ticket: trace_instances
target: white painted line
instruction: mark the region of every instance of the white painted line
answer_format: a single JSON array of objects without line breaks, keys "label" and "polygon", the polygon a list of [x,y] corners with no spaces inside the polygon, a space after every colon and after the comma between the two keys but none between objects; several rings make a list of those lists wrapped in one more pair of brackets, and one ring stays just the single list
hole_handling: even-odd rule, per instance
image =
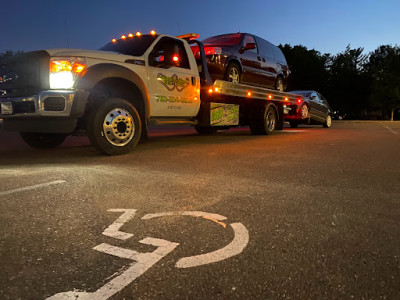
[{"label": "white painted line", "polygon": [[306,132],[309,130],[287,130],[285,129],[280,132],[293,133]]},{"label": "white painted line", "polygon": [[400,134],[391,128],[385,125],[382,125],[392,133],[396,135]]},{"label": "white painted line", "polygon": [[179,211],[175,212],[166,212],[162,213],[148,214],[142,217],[142,220],[152,219],[152,218],[168,216],[175,216],[180,215],[197,217],[201,217],[209,219],[214,219],[218,221],[222,221],[227,219],[227,217],[217,214],[210,213],[198,211]]},{"label": "white painted line", "polygon": [[110,209],[107,211],[114,212],[123,212],[123,213],[117,220],[104,230],[102,234],[111,237],[122,240],[126,240],[132,237],[134,235],[133,234],[120,231],[119,230],[124,224],[125,223],[131,220],[134,216],[137,210],[135,209]]},{"label": "white painted line", "polygon": [[134,250],[123,248],[108,244],[104,243],[101,244],[96,246],[93,249],[98,251],[101,252],[112,255],[122,258],[133,260],[137,260],[138,258],[139,252],[138,252]]},{"label": "white painted line", "polygon": [[[176,248],[180,244],[159,239],[147,237],[139,242],[158,247],[155,251],[146,253],[137,253],[135,260],[137,261],[132,263],[129,268],[113,279],[108,282],[93,293],[75,290],[56,294],[48,298],[50,300],[105,300],[113,296],[135,280],[161,259]],[[127,253],[132,250],[107,245],[112,247],[101,246],[99,249],[106,250],[108,254],[117,256],[122,255],[125,259]]]},{"label": "white painted line", "polygon": [[200,255],[182,258],[176,263],[176,268],[185,268],[194,267],[217,262],[223,260],[241,253],[247,245],[249,241],[249,235],[248,231],[245,226],[241,223],[233,223],[229,225],[233,228],[235,234],[234,238],[231,243],[226,246],[225,247],[215,251]]},{"label": "white painted line", "polygon": [[47,187],[53,185],[64,183],[67,181],[63,180],[56,180],[50,182],[39,184],[34,185],[10,190],[6,191],[0,192],[0,196],[10,195],[11,194],[25,191],[34,190],[40,188]]}]

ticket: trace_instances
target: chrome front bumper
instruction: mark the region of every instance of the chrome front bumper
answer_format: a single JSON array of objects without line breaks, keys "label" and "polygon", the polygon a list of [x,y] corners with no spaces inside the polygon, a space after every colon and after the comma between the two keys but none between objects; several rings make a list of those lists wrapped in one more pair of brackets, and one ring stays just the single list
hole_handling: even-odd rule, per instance
[{"label": "chrome front bumper", "polygon": [[[24,117],[70,117],[76,91],[64,90],[53,90],[49,91],[44,91],[36,95],[28,97],[8,98],[4,98],[0,99],[0,118],[7,119],[5,118]],[[58,103],[58,107],[53,106],[48,104],[52,101]]]}]

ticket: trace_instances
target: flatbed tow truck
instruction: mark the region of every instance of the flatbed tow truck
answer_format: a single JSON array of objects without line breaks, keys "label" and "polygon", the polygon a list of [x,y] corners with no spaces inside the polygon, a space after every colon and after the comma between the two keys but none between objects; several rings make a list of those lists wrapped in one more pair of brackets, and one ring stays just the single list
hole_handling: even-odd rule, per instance
[{"label": "flatbed tow truck", "polygon": [[[192,124],[200,134],[211,134],[219,129],[226,129],[237,126],[249,126],[252,134],[265,135],[283,128],[284,111],[291,104],[305,100],[300,96],[259,87],[218,80],[212,83],[208,70],[203,46],[195,33],[179,36],[158,35],[153,31],[149,34],[130,34],[113,40],[98,51],[75,49],[52,49],[25,53],[0,62],[0,119],[3,119],[5,130],[18,131],[25,142],[34,148],[53,148],[61,144],[68,135],[76,135],[87,134],[92,145],[102,153],[110,155],[124,154],[132,150],[142,138],[147,138],[147,124]],[[189,44],[196,44],[201,57],[196,60]]]}]

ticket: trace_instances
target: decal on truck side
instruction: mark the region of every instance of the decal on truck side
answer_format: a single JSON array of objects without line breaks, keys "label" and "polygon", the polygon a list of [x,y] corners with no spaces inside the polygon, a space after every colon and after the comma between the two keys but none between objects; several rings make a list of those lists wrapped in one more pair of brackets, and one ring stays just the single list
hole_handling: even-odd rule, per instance
[{"label": "decal on truck side", "polygon": [[174,74],[170,77],[166,76],[161,73],[158,73],[157,78],[160,82],[162,84],[169,90],[167,91],[172,91],[175,89],[179,92],[183,91],[190,83],[190,82],[189,78],[184,79],[180,78],[175,74]]},{"label": "decal on truck side", "polygon": [[179,103],[193,103],[193,99],[189,98],[182,97],[168,96],[156,95],[156,101],[158,102],[162,102]]}]

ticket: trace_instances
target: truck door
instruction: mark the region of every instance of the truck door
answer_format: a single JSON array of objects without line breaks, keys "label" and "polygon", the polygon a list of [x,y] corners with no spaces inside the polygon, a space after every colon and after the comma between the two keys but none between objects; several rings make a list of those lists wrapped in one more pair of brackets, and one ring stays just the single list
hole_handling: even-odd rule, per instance
[{"label": "truck door", "polygon": [[[150,101],[150,111],[151,117],[188,117],[195,116],[198,111],[200,103],[200,98],[199,94],[200,84],[199,77],[196,64],[194,59],[189,59],[187,50],[184,43],[180,40],[169,37],[164,37],[159,40],[150,53],[148,57],[149,68],[148,69],[148,89]],[[190,52],[190,46],[187,47]]]}]

